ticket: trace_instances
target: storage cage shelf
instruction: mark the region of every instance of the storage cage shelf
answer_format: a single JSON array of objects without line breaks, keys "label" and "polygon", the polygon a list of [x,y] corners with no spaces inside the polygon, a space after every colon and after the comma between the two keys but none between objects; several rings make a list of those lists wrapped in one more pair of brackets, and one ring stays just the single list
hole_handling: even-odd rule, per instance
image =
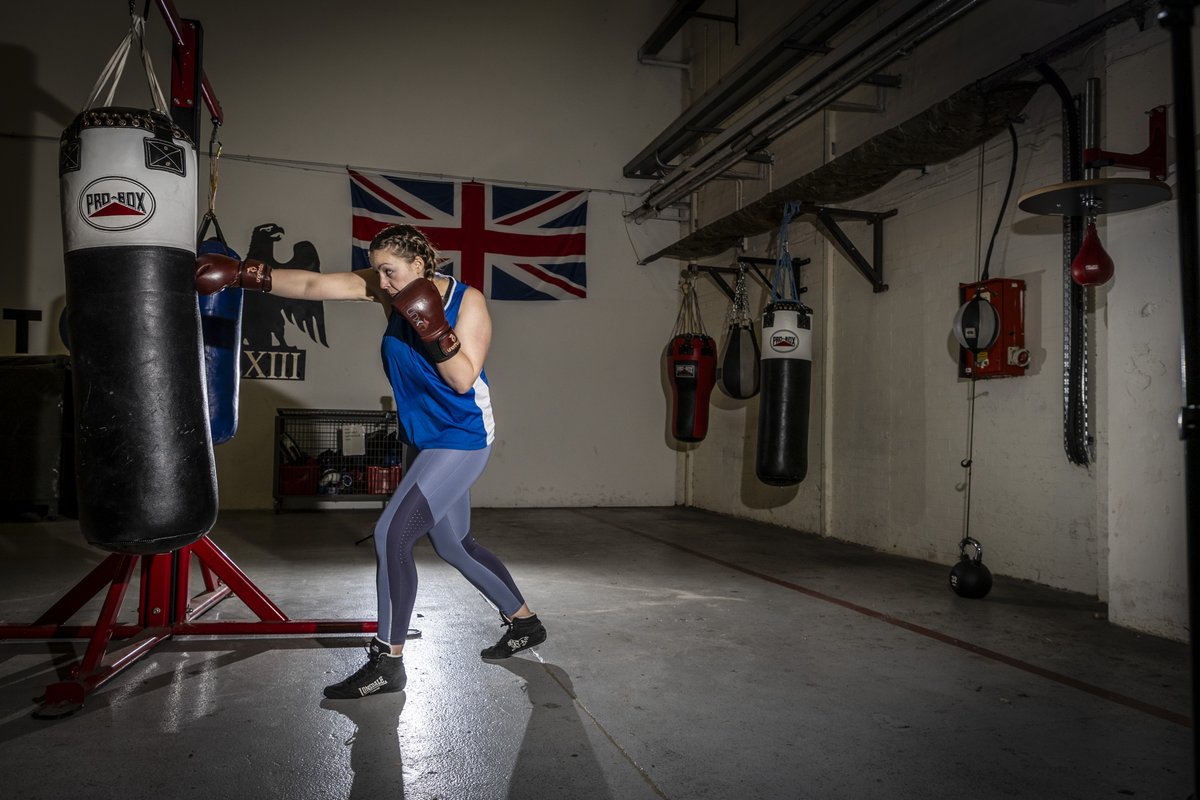
[{"label": "storage cage shelf", "polygon": [[402,469],[402,449],[398,439],[396,413],[391,411],[376,411],[278,408],[275,423],[274,510],[281,511],[285,501],[334,501],[387,501],[399,481]]}]

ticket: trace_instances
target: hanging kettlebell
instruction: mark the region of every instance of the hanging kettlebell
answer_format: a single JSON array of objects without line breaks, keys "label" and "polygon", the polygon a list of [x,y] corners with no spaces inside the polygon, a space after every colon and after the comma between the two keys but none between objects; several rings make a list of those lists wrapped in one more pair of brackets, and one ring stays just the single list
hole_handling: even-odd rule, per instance
[{"label": "hanging kettlebell", "polygon": [[[960,543],[960,559],[951,570],[949,576],[949,587],[958,595],[966,598],[977,599],[985,597],[992,587],[992,576],[989,569],[982,563],[982,547],[978,541],[970,537],[965,537]],[[970,544],[976,551],[974,557],[968,556],[964,550]]]}]

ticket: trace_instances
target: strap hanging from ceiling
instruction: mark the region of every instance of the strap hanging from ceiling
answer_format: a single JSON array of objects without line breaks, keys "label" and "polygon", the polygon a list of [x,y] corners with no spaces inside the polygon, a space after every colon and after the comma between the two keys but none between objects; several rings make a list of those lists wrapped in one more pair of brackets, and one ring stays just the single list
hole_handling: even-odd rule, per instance
[{"label": "strap hanging from ceiling", "polygon": [[792,302],[799,304],[799,291],[788,242],[788,228],[793,218],[801,213],[803,204],[798,202],[788,202],[784,207],[781,224],[778,235],[776,263],[772,275],[772,285],[769,303]]}]

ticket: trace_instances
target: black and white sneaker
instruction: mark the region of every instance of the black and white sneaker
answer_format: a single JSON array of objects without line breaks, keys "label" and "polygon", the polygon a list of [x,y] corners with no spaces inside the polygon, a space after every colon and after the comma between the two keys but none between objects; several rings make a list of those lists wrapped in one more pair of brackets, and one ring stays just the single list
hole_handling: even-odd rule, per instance
[{"label": "black and white sneaker", "polygon": [[502,619],[502,624],[509,629],[500,639],[497,644],[481,651],[481,657],[487,661],[494,661],[506,659],[518,652],[532,648],[544,642],[548,636],[546,630],[536,615],[525,618],[517,618],[510,621]]},{"label": "black and white sneaker", "polygon": [[354,699],[364,697],[369,695],[401,691],[407,682],[402,656],[391,656],[388,647],[378,639],[372,639],[367,649],[367,663],[343,681],[324,687],[324,697],[332,699]]}]

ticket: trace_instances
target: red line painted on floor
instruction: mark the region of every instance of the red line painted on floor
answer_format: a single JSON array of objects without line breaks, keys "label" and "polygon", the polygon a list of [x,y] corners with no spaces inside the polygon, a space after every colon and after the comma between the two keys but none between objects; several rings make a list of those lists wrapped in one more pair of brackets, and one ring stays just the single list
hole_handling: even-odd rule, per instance
[{"label": "red line painted on floor", "polygon": [[748,568],[626,526],[614,525],[629,532],[720,565],[822,601],[827,602],[869,617],[992,660],[1090,694],[1106,700],[1188,728],[1193,727],[1189,717],[1071,677],[971,643],[926,627],[784,580]]}]

